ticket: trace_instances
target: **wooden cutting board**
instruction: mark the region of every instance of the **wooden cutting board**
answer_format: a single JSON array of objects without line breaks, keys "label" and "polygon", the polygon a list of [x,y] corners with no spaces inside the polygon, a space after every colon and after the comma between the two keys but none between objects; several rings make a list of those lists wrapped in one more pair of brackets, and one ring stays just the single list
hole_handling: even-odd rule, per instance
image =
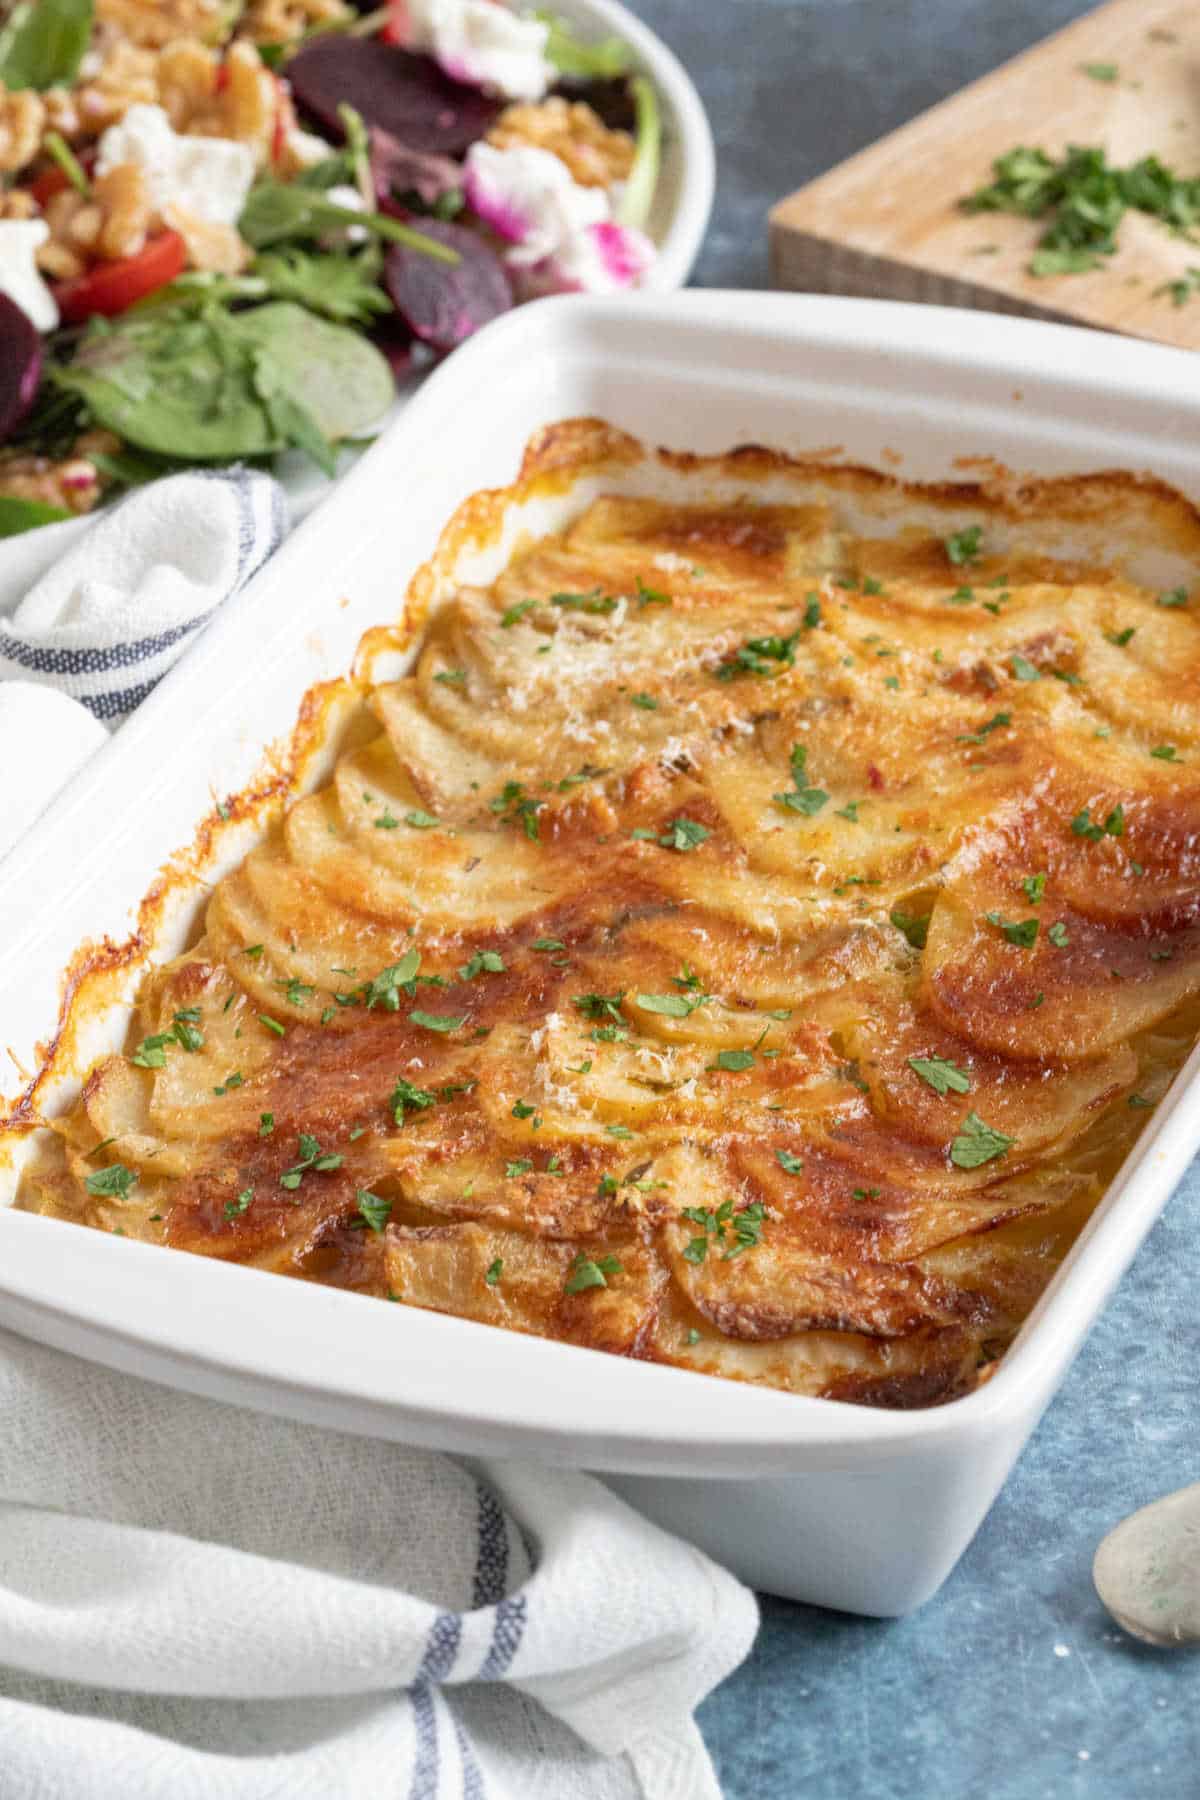
[{"label": "wooden cutting board", "polygon": [[[993,160],[1020,144],[1059,155],[1070,145],[1104,147],[1111,162],[1122,166],[1153,152],[1180,175],[1200,175],[1200,7],[1192,0],[1114,0],[924,114],[779,203],[771,214],[772,269],[776,285],[787,288],[963,305],[1073,322],[1200,349],[1200,291],[1180,306],[1158,288],[1200,267],[1200,230],[1190,243],[1144,215],[1127,211],[1118,234],[1119,251],[1093,273],[1038,278],[1027,270],[1041,227],[1037,221],[996,213],[965,214],[957,202],[990,179]],[[1086,65],[1116,66],[1116,79],[1100,80],[1085,71]]]}]

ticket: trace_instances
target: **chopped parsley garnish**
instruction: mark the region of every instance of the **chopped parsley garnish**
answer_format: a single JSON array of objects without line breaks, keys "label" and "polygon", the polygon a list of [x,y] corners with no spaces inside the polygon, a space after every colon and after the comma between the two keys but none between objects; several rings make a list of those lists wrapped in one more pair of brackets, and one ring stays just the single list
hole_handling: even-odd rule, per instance
[{"label": "chopped parsley garnish", "polygon": [[240,1071],[234,1071],[226,1079],[224,1083],[213,1088],[214,1096],[223,1097],[228,1091],[237,1089],[243,1085],[244,1079]]},{"label": "chopped parsley garnish", "polygon": [[588,592],[582,593],[561,592],[550,596],[550,604],[561,609],[581,611],[589,614],[598,615],[610,614],[615,611],[619,603],[616,597],[604,594],[599,586]]},{"label": "chopped parsley garnish", "polygon": [[450,1015],[434,1014],[419,1010],[409,1011],[408,1018],[410,1022],[424,1029],[440,1033],[448,1033],[458,1029],[466,1023],[467,1015]]},{"label": "chopped parsley garnish", "polygon": [[853,823],[859,823],[858,811],[861,801],[851,801],[844,807],[835,809],[835,816],[841,817]]},{"label": "chopped parsley garnish", "polygon": [[663,834],[656,837],[653,832],[635,832],[634,835],[648,838],[662,847],[681,852],[691,851],[707,840],[710,835],[708,828],[684,815],[671,820]]},{"label": "chopped parsley garnish", "polygon": [[342,1166],[343,1158],[339,1153],[323,1153],[318,1141],[312,1134],[302,1133],[298,1137],[299,1159],[280,1176],[280,1185],[291,1191],[298,1189],[305,1174],[311,1171],[320,1172],[331,1172]]},{"label": "chopped parsley garnish", "polygon": [[978,560],[982,554],[981,544],[982,534],[982,526],[977,525],[964,528],[950,535],[943,540],[945,551],[950,562],[957,566],[968,565]]},{"label": "chopped parsley garnish", "polygon": [[743,676],[771,677],[780,674],[784,668],[794,666],[794,652],[801,633],[797,631],[785,637],[772,635],[749,639],[735,651],[731,660],[722,663],[716,670],[717,680],[728,681]]},{"label": "chopped parsley garnish", "polygon": [[500,618],[500,628],[507,629],[515,625],[540,603],[536,599],[527,599],[507,608]]},{"label": "chopped parsley garnish", "polygon": [[1119,75],[1119,68],[1117,64],[1108,62],[1091,62],[1080,65],[1081,72],[1085,73],[1088,77],[1095,81],[1107,84],[1115,83]]},{"label": "chopped parsley garnish", "polygon": [[406,813],[404,822],[413,829],[425,830],[437,827],[440,823],[439,818],[420,809],[413,809]]},{"label": "chopped parsley garnish", "polygon": [[1104,635],[1107,641],[1117,647],[1125,647],[1136,633],[1137,627],[1131,626],[1118,631],[1106,631]]},{"label": "chopped parsley garnish", "polygon": [[645,710],[658,710],[659,701],[647,692],[640,692],[631,696],[631,704]]},{"label": "chopped parsley garnish", "polygon": [[622,1272],[622,1265],[616,1256],[609,1254],[596,1259],[589,1258],[585,1252],[580,1250],[572,1261],[564,1292],[574,1295],[590,1289],[608,1287],[608,1277]]},{"label": "chopped parsley garnish", "polygon": [[261,1024],[275,1035],[282,1038],[286,1036],[286,1026],[280,1022],[267,1015],[259,1014],[257,1018]]},{"label": "chopped parsley garnish", "polygon": [[972,1110],[967,1115],[950,1148],[950,1159],[955,1166],[965,1170],[971,1170],[1004,1156],[1016,1141],[987,1124]]},{"label": "chopped parsley garnish", "polygon": [[747,1050],[733,1049],[718,1052],[714,1062],[706,1067],[709,1071],[716,1070],[727,1072],[742,1072],[754,1066],[754,1052]]},{"label": "chopped parsley garnish", "polygon": [[[1056,161],[1039,148],[1017,147],[993,162],[994,181],[962,200],[963,210],[1005,212],[1048,221],[1029,267],[1035,275],[1073,273],[1095,268],[1118,248],[1117,233],[1127,208],[1157,218],[1174,231],[1185,234],[1200,221],[1200,198],[1195,180],[1180,177],[1154,155],[1122,168],[1109,163],[1103,148],[1073,145]],[[1116,66],[1098,62],[1084,67],[1096,79],[1110,80],[1107,70]]]},{"label": "chopped parsley garnish", "polygon": [[949,604],[960,605],[973,604],[975,597],[974,589],[969,586],[961,586],[948,596]]},{"label": "chopped parsley garnish", "polygon": [[1180,760],[1175,745],[1165,744],[1151,748],[1150,755],[1154,758],[1168,762],[1176,762]]},{"label": "chopped parsley garnish", "polygon": [[780,1149],[775,1152],[777,1164],[786,1172],[795,1175],[801,1173],[804,1167],[804,1159],[790,1152]]},{"label": "chopped parsley garnish", "polygon": [[724,1247],[722,1260],[732,1260],[759,1244],[766,1210],[761,1202],[755,1202],[734,1215],[732,1199],[727,1199],[715,1210],[694,1207],[682,1209],[681,1217],[701,1227],[702,1234],[689,1240],[683,1251],[684,1260],[699,1266],[705,1262],[711,1242]]},{"label": "chopped parsley garnish", "polygon": [[672,596],[646,585],[641,576],[638,576],[636,598],[639,609],[652,605],[673,606]]},{"label": "chopped parsley garnish", "polygon": [[1000,930],[1009,943],[1021,948],[1031,948],[1035,944],[1039,930],[1039,920],[1034,918],[1018,921],[1006,921],[998,911],[989,911],[985,916],[988,922]]},{"label": "chopped parsley garnish", "polygon": [[225,1202],[223,1210],[224,1218],[230,1220],[243,1214],[247,1211],[254,1197],[254,1187],[249,1187],[240,1191],[235,1199]]},{"label": "chopped parsley garnish", "polygon": [[1175,307],[1183,307],[1200,289],[1200,268],[1189,266],[1182,277],[1162,283],[1153,290],[1154,297],[1164,294],[1169,295]]},{"label": "chopped parsley garnish", "polygon": [[926,944],[931,914],[921,915],[910,914],[898,907],[891,910],[889,917],[891,923],[906,939],[912,948],[919,950],[924,948]]},{"label": "chopped parsley garnish", "polygon": [[364,1189],[356,1189],[356,1198],[359,1214],[374,1233],[381,1234],[390,1216],[392,1203]]},{"label": "chopped parsley garnish", "polygon": [[453,668],[439,671],[435,674],[434,679],[438,683],[446,685],[465,685],[467,680],[467,671],[463,668]]},{"label": "chopped parsley garnish", "polygon": [[192,1054],[204,1047],[205,1038],[197,1026],[202,1014],[197,1006],[175,1012],[170,1030],[144,1038],[130,1060],[136,1065],[148,1069],[160,1069],[166,1066],[166,1049],[175,1043]]},{"label": "chopped parsley garnish", "polygon": [[254,960],[260,959],[264,953],[265,946],[261,943],[250,946],[244,947],[240,954]]},{"label": "chopped parsley garnish", "polygon": [[1127,1103],[1131,1108],[1150,1108],[1154,1103],[1140,1094],[1134,1093],[1129,1096]]},{"label": "chopped parsley garnish", "polygon": [[585,1017],[596,1018],[610,1017],[619,1020],[621,1016],[620,1008],[625,996],[625,989],[612,994],[591,993],[573,996],[572,1003]]},{"label": "chopped parsley garnish", "polygon": [[384,814],[374,820],[373,824],[375,829],[393,830],[399,827],[400,821],[393,816],[385,809]]},{"label": "chopped parsley garnish", "polygon": [[819,597],[815,592],[810,592],[806,597],[806,605],[803,617],[803,624],[806,629],[814,629],[820,626],[822,618]]},{"label": "chopped parsley garnish", "polygon": [[526,794],[522,783],[510,780],[504,786],[500,794],[491,800],[489,805],[492,812],[501,816],[507,822],[520,822],[527,838],[534,842],[539,840],[538,812],[545,803]]},{"label": "chopped parsley garnish", "polygon": [[1172,590],[1161,593],[1157,596],[1156,604],[1163,608],[1171,609],[1186,608],[1189,603],[1189,592],[1181,586]]},{"label": "chopped parsley garnish", "polygon": [[[360,990],[368,1011],[377,1005],[394,1012],[399,1010],[401,989],[406,990],[410,997],[415,997],[415,983],[421,960],[420,952],[412,949],[397,963],[384,968]],[[334,995],[340,1004],[352,1004],[357,996]]]},{"label": "chopped parsley garnish", "polygon": [[1085,806],[1071,821],[1071,830],[1073,834],[1092,842],[1098,842],[1105,836],[1120,837],[1124,834],[1125,824],[1123,806],[1119,805],[1110,811],[1102,824],[1091,820],[1089,807]]},{"label": "chopped parsley garnish", "polygon": [[506,965],[499,953],[492,951],[475,952],[467,963],[460,966],[458,972],[461,979],[465,981],[472,980],[483,972],[496,973],[505,971]]},{"label": "chopped parsley garnish", "polygon": [[295,977],[287,981],[277,981],[274,985],[284,991],[286,1000],[289,1005],[300,1007],[316,992],[315,987],[302,982]]},{"label": "chopped parsley garnish", "polygon": [[631,1139],[634,1135],[631,1129],[621,1124],[609,1124],[605,1128],[607,1134],[622,1139]]},{"label": "chopped parsley garnish", "polygon": [[634,998],[637,1006],[645,1012],[679,1018],[688,1017],[696,1009],[706,1004],[713,996],[705,994],[669,994],[663,995],[638,993]]},{"label": "chopped parsley garnish", "polygon": [[797,743],[791,747],[790,762],[793,785],[791,790],[773,795],[773,799],[780,805],[809,817],[816,816],[827,803],[830,797],[828,793],[818,787],[807,785],[807,746]]},{"label": "chopped parsley garnish", "polygon": [[970,1091],[970,1076],[952,1061],[933,1054],[927,1058],[909,1057],[908,1066],[940,1097],[945,1097],[948,1092],[963,1093]]},{"label": "chopped parsley garnish", "polygon": [[505,1179],[515,1179],[532,1171],[533,1167],[532,1159],[527,1158],[507,1161],[505,1165]]},{"label": "chopped parsley garnish", "polygon": [[436,1104],[436,1096],[431,1092],[415,1086],[404,1077],[397,1080],[389,1101],[394,1121],[398,1126],[403,1124],[407,1110],[419,1111],[428,1109]]},{"label": "chopped parsley garnish", "polygon": [[565,950],[565,943],[561,940],[550,938],[540,938],[532,943],[531,947],[534,951],[543,952],[553,952]]},{"label": "chopped parsley garnish", "polygon": [[118,1162],[110,1165],[88,1176],[85,1182],[86,1191],[93,1196],[114,1197],[125,1200],[138,1178],[135,1172]]},{"label": "chopped parsley garnish", "polygon": [[1035,665],[1019,654],[1014,653],[1011,658],[1012,673],[1015,679],[1022,682],[1032,682],[1040,679],[1040,672]]},{"label": "chopped parsley garnish", "polygon": [[1068,929],[1063,922],[1059,921],[1050,926],[1047,935],[1050,942],[1057,948],[1065,948],[1070,941]]},{"label": "chopped parsley garnish", "polygon": [[1042,872],[1026,876],[1022,879],[1021,886],[1026,898],[1034,905],[1040,904],[1045,891],[1047,876]]},{"label": "chopped parsley garnish", "polygon": [[1009,712],[1000,711],[975,732],[959,734],[954,742],[975,745],[983,744],[991,733],[1012,724],[1012,717]]},{"label": "chopped parsley garnish", "polygon": [[275,1120],[273,1112],[261,1112],[260,1117],[258,1135],[262,1138],[269,1137],[275,1130]]},{"label": "chopped parsley garnish", "polygon": [[532,1117],[536,1111],[536,1107],[518,1099],[514,1104],[511,1110],[513,1117],[523,1120]]}]

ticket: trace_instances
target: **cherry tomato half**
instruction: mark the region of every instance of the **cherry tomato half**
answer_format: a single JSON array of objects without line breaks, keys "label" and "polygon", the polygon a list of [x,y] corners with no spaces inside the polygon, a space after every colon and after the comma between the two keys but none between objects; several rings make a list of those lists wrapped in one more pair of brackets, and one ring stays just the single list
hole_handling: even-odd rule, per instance
[{"label": "cherry tomato half", "polygon": [[79,277],[59,283],[53,290],[63,319],[70,323],[79,323],[93,315],[116,316],[139,300],[178,277],[186,267],[187,253],[183,238],[176,231],[166,231],[148,241],[142,251],[130,257],[97,265]]}]

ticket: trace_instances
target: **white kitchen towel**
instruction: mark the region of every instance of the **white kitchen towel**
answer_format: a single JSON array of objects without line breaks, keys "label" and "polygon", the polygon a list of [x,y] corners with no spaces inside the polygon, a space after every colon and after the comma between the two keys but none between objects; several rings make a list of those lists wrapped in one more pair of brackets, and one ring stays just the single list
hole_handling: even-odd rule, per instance
[{"label": "white kitchen towel", "polygon": [[307,1427],[163,1389],[0,1332],[0,1792],[5,1800],[564,1800],[713,1800],[719,1790],[692,1715],[696,1704],[747,1654],[757,1622],[753,1596],[702,1554],[646,1522],[592,1477],[502,1462],[470,1469],[445,1456]]},{"label": "white kitchen towel", "polygon": [[[282,541],[287,522],[283,491],[269,476],[245,470],[184,474],[150,484],[99,516],[28,533],[0,544],[0,768],[21,771],[19,784],[6,780],[0,802],[0,856],[6,852],[96,745],[83,719],[70,724],[60,699],[65,696],[92,720],[113,729],[140,703],[222,604],[242,587]],[[14,696],[5,690],[16,682],[48,694],[40,706],[36,692]]]}]

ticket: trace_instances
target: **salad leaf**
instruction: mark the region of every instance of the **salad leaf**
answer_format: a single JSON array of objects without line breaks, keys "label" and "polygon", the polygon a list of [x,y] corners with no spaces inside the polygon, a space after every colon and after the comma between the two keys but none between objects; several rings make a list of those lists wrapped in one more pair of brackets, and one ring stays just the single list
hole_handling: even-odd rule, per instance
[{"label": "salad leaf", "polygon": [[291,300],[337,322],[368,327],[376,316],[392,312],[392,305],[377,283],[382,261],[374,245],[357,255],[315,253],[293,247],[259,255],[253,270],[273,298]]},{"label": "salad leaf", "polygon": [[390,217],[337,205],[312,188],[269,181],[259,182],[250,192],[237,226],[242,237],[255,248],[262,249],[288,241],[316,239],[328,231],[351,225],[363,227],[374,235],[454,265],[459,260],[456,252]]},{"label": "salad leaf", "polygon": [[637,75],[630,82],[636,110],[636,149],[633,163],[618,210],[619,223],[642,228],[649,216],[659,178],[662,140],[662,125],[656,92],[648,77]]},{"label": "salad leaf", "polygon": [[73,82],[93,32],[94,0],[20,0],[0,27],[0,81],[9,89],[44,89]]},{"label": "salad leaf", "polygon": [[194,316],[180,308],[126,316],[114,324],[93,328],[72,364],[51,372],[53,382],[82,398],[94,419],[140,450],[196,462],[232,460],[268,454],[294,443],[328,468],[331,442],[360,432],[385,413],[395,392],[386,362],[370,344],[346,328],[321,319],[293,303],[280,301],[234,314],[214,305]]},{"label": "salad leaf", "polygon": [[550,28],[544,55],[566,78],[585,81],[614,79],[628,74],[630,69],[630,52],[620,37],[610,36],[597,42],[589,42],[577,37],[569,22],[546,9],[536,9],[534,16]]},{"label": "salad leaf", "polygon": [[73,516],[69,511],[32,500],[0,495],[0,539],[12,537],[48,524],[64,521]]},{"label": "salad leaf", "polygon": [[231,323],[240,338],[269,351],[285,377],[288,391],[312,416],[321,433],[335,442],[360,435],[379,422],[395,399],[394,381],[385,359],[367,340],[348,328],[320,318],[292,302],[280,301],[235,314]]}]

